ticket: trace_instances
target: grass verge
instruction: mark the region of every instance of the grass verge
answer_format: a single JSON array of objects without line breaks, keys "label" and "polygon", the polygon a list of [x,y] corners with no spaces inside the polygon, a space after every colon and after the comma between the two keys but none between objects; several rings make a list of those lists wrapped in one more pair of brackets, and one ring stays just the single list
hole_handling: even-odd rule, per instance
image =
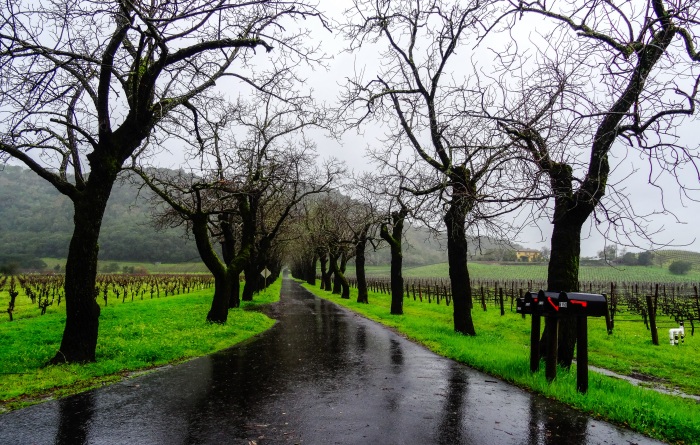
[{"label": "grass verge", "polygon": [[[652,390],[638,387],[627,382],[590,372],[588,393],[584,395],[576,392],[575,365],[570,372],[559,370],[557,378],[550,385],[545,379],[543,367],[539,373],[529,373],[529,318],[524,320],[518,315],[508,312],[502,318],[497,310],[472,310],[478,336],[468,337],[454,332],[452,322],[452,307],[404,299],[404,316],[390,315],[390,299],[388,295],[370,292],[368,305],[356,303],[356,290],[352,290],[350,300],[345,300],[313,286],[303,285],[318,296],[332,301],[390,327],[439,354],[453,359],[527,389],[568,404],[597,418],[613,422],[658,439],[677,444],[700,444],[700,404],[692,400],[658,393]],[[601,322],[593,318],[589,328],[590,362],[594,365],[605,360],[612,361],[605,353],[605,349],[615,345],[614,339],[598,339],[606,331],[595,324]],[[628,343],[638,342],[640,346],[627,345],[619,355],[627,354],[625,366],[638,366],[636,357],[646,351],[651,354],[668,352],[658,347],[653,351],[650,341],[640,338]],[[654,359],[641,359],[649,369],[654,367]],[[667,346],[671,354],[679,354],[680,349]],[[618,342],[626,341],[623,333],[616,333]],[[698,383],[695,377],[685,376],[686,381]],[[673,367],[673,361],[666,366]]]},{"label": "grass verge", "polygon": [[0,350],[0,412],[19,408],[55,397],[60,397],[121,380],[135,371],[146,370],[212,353],[248,339],[270,328],[275,322],[261,313],[250,309],[277,301],[280,295],[281,279],[256,295],[254,302],[243,302],[242,307],[230,310],[227,324],[206,323],[205,318],[210,306],[213,289],[204,290],[160,299],[152,299],[101,307],[96,363],[43,366],[59,349],[66,313],[57,313],[0,324],[0,338],[3,346]]}]

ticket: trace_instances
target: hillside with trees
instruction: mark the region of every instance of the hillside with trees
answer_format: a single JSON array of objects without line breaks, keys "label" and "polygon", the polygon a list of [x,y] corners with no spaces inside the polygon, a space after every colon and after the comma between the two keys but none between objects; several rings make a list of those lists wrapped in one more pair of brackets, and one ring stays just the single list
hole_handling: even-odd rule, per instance
[{"label": "hillside with trees", "polygon": [[[35,268],[41,264],[38,260],[43,257],[65,258],[72,231],[72,206],[70,201],[32,171],[16,166],[5,166],[0,172],[0,243],[3,247],[0,253],[0,264],[14,262],[22,267]],[[111,194],[103,221],[104,227],[99,239],[99,259],[105,261],[178,262],[192,261],[199,258],[193,241],[186,239],[182,228],[168,228],[157,231],[151,223],[150,191],[143,190],[140,195],[137,186],[123,182],[117,184]]]}]

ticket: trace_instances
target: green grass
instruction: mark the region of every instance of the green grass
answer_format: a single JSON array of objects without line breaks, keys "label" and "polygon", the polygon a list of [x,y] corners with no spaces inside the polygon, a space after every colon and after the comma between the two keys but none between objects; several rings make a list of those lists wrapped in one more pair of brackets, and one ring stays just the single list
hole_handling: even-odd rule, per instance
[{"label": "green grass", "polygon": [[93,387],[121,380],[128,372],[152,368],[208,354],[234,345],[270,328],[275,322],[261,313],[250,309],[279,300],[281,279],[254,297],[255,301],[243,304],[241,308],[229,310],[228,323],[221,325],[204,322],[210,305],[214,288],[165,298],[116,304],[101,308],[96,363],[82,364],[43,366],[58,350],[65,321],[65,313],[59,311],[40,316],[0,324],[0,338],[3,346],[0,350],[0,409],[14,409],[38,402],[47,395],[61,396],[78,392]]},{"label": "green grass", "polygon": [[[634,386],[627,382],[590,372],[589,393],[583,395],[576,392],[575,365],[570,372],[560,370],[554,382],[548,384],[542,370],[532,375],[529,371],[529,343],[530,320],[509,311],[502,317],[497,309],[491,307],[485,312],[477,308],[472,311],[477,334],[474,338],[454,333],[452,322],[452,307],[404,299],[404,316],[389,315],[390,296],[370,292],[369,305],[355,303],[356,293],[354,288],[349,301],[314,287],[306,286],[317,295],[343,305],[368,317],[393,328],[441,355],[452,358],[517,385],[561,401],[592,415],[633,429],[653,437],[674,443],[700,444],[700,405],[694,401],[662,394],[651,390]],[[679,387],[689,393],[700,394],[700,341],[694,337],[686,337],[686,344],[680,347],[672,347],[666,343],[656,346],[651,345],[650,335],[642,323],[618,322],[613,336],[608,336],[602,319],[589,319],[589,364],[628,374],[634,372],[656,377],[671,387]],[[662,330],[660,339],[666,338]]]}]

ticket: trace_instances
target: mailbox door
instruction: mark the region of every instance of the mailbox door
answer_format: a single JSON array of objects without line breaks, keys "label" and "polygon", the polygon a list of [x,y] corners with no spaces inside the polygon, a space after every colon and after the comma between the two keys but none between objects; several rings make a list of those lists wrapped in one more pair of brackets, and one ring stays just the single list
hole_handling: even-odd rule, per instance
[{"label": "mailbox door", "polygon": [[537,306],[541,314],[547,316],[562,316],[566,311],[567,306],[566,302],[561,300],[562,293],[539,291],[538,296],[538,302]]},{"label": "mailbox door", "polygon": [[578,316],[599,317],[605,315],[607,306],[607,300],[605,296],[600,294],[580,293],[572,293],[566,293],[569,301],[569,315]]},{"label": "mailbox door", "polygon": [[537,308],[537,295],[530,292],[527,292],[523,298],[516,298],[516,312],[523,314],[532,314],[536,312]]}]

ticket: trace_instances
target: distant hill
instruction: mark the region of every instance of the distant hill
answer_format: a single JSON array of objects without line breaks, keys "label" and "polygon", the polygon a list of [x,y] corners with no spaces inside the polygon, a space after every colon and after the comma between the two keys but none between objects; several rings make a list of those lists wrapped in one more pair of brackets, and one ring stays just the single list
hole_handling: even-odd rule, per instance
[{"label": "distant hill", "polygon": [[[65,258],[72,233],[72,205],[69,199],[59,193],[47,182],[30,170],[21,166],[0,166],[0,266],[8,262],[20,263],[25,267],[32,268],[38,257]],[[116,261],[177,263],[200,260],[194,242],[183,238],[183,229],[155,230],[151,224],[151,210],[148,199],[151,195],[149,190],[142,189],[140,198],[137,186],[118,182],[114,186],[103,221],[99,243],[100,247],[99,258],[102,262]],[[426,229],[410,227],[406,230],[404,246],[404,265],[408,267],[442,263],[447,262],[446,241],[444,237],[436,237]],[[513,252],[522,246],[504,241],[483,237],[469,239],[469,260],[505,260],[502,252],[509,251]],[[368,247],[367,260],[369,265],[384,265],[390,263],[390,250],[385,246],[376,251]]]},{"label": "distant hill", "polygon": [[665,267],[674,261],[680,260],[690,262],[693,266],[693,270],[700,270],[700,253],[691,251],[681,250],[672,250],[662,250],[654,252],[654,263],[659,265]]},{"label": "distant hill", "polygon": [[[437,238],[426,229],[417,228],[407,225],[405,229],[404,239],[402,243],[403,253],[403,264],[406,266],[416,266],[440,263],[447,261],[446,244],[446,240]],[[384,265],[390,263],[390,250],[386,243],[381,242],[379,250],[374,251],[369,244],[366,253],[366,257],[368,265]]]},{"label": "distant hill", "polygon": [[[403,264],[408,267],[436,264],[447,262],[447,242],[444,235],[436,235],[424,228],[419,228],[408,226],[405,231],[403,244],[404,254]],[[469,260],[501,260],[499,253],[505,251],[510,251],[514,256],[516,250],[521,249],[520,245],[501,240],[496,240],[485,237],[478,238],[469,238],[468,243],[469,248],[468,252]],[[390,263],[390,251],[386,245],[382,244],[380,249],[373,251],[369,247],[366,256],[368,265],[384,265]]]},{"label": "distant hill", "polygon": [[[28,169],[15,166],[0,166],[0,264],[9,261],[22,262],[41,257],[65,258],[73,228],[72,220],[73,210],[70,200],[55,190],[50,184]],[[199,259],[194,242],[182,238],[183,229],[155,230],[150,222],[151,209],[145,198],[150,193],[142,191],[142,196],[137,199],[138,191],[134,185],[117,183],[112,191],[104,218],[99,243],[100,247],[99,258],[103,261],[129,261],[177,263]]]}]

